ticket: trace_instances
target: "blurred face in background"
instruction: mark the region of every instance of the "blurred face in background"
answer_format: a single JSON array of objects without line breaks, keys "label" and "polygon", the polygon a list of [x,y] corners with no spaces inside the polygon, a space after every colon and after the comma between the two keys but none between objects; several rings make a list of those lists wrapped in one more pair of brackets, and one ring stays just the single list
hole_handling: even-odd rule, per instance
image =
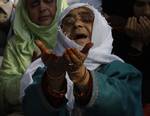
[{"label": "blurred face in background", "polygon": [[136,0],[134,6],[134,15],[138,17],[141,16],[145,16],[149,18],[150,20],[150,0]]},{"label": "blurred face in background", "polygon": [[36,24],[41,26],[45,26],[50,25],[54,18],[56,13],[57,7],[56,9],[57,0],[27,0],[27,7],[29,15],[30,18],[32,22]]},{"label": "blurred face in background", "polygon": [[62,23],[61,27],[65,35],[69,37],[70,39],[75,41],[78,44],[82,46],[86,45],[87,43],[91,41],[92,31],[93,23],[94,19],[94,15],[92,11],[89,9],[85,7],[80,7],[75,9],[74,9],[69,12],[64,18],[62,21]]},{"label": "blurred face in background", "polygon": [[7,23],[9,20],[12,12],[13,6],[13,5],[12,1],[8,0],[0,0],[0,25]]}]

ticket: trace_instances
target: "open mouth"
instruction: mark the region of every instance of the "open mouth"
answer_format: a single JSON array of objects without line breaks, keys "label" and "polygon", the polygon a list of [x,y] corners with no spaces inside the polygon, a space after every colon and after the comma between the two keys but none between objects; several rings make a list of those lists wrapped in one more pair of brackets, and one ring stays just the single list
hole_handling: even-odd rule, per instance
[{"label": "open mouth", "polygon": [[44,21],[49,19],[49,15],[44,15],[46,16],[40,16],[39,19],[40,21]]},{"label": "open mouth", "polygon": [[85,34],[78,34],[74,36],[74,40],[81,39],[86,39],[88,36]]}]

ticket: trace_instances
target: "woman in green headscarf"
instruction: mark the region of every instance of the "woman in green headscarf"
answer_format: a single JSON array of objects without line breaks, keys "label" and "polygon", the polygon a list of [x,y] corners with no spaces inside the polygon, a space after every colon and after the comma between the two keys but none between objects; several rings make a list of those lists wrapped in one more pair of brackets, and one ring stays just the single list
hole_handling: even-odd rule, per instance
[{"label": "woman in green headscarf", "polygon": [[[18,6],[17,6],[13,29],[14,29],[14,35],[9,41],[6,47],[3,60],[1,69],[0,70],[0,115],[3,109],[3,108],[9,104],[10,106],[19,104],[19,87],[20,79],[27,67],[32,61],[34,55],[33,55],[37,50],[38,49],[35,44],[35,40],[38,39],[42,40],[46,45],[47,47],[51,49],[55,46],[56,40],[56,21],[59,15],[63,9],[67,7],[67,3],[66,0],[19,0]],[[7,103],[4,103],[4,99],[5,101]],[[5,106],[3,105],[6,104]]]}]

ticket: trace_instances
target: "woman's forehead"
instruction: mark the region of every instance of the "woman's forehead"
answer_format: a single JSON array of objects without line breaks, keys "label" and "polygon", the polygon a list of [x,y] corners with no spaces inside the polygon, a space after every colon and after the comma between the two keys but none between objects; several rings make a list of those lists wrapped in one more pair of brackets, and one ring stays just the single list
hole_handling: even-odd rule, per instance
[{"label": "woman's forehead", "polygon": [[72,9],[69,13],[77,11],[80,12],[91,12],[92,14],[92,10],[84,6],[82,7],[80,7]]},{"label": "woman's forehead", "polygon": [[[44,2],[47,1],[53,1],[51,0],[24,0],[26,1],[33,2],[44,1]],[[57,2],[57,0],[53,0],[56,2]]]},{"label": "woman's forehead", "polygon": [[90,14],[88,15],[93,17],[94,15],[93,11],[90,9],[84,6],[82,7],[75,8],[73,9],[69,12],[68,13],[66,16],[70,16],[71,14],[71,16],[76,15],[88,14]]}]

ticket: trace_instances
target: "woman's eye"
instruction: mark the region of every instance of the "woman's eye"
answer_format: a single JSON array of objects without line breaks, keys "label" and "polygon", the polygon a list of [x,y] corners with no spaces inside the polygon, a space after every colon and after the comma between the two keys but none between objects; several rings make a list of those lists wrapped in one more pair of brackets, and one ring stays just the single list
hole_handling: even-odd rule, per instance
[{"label": "woman's eye", "polygon": [[83,14],[80,16],[82,21],[85,22],[93,22],[94,17],[91,15],[87,14]]},{"label": "woman's eye", "polygon": [[56,0],[43,0],[48,3],[52,3]]},{"label": "woman's eye", "polygon": [[31,2],[31,6],[34,7],[38,6],[40,4],[40,0],[32,0]]},{"label": "woman's eye", "polygon": [[66,17],[63,21],[64,24],[66,25],[70,25],[74,23],[75,21],[76,20],[72,17]]}]

